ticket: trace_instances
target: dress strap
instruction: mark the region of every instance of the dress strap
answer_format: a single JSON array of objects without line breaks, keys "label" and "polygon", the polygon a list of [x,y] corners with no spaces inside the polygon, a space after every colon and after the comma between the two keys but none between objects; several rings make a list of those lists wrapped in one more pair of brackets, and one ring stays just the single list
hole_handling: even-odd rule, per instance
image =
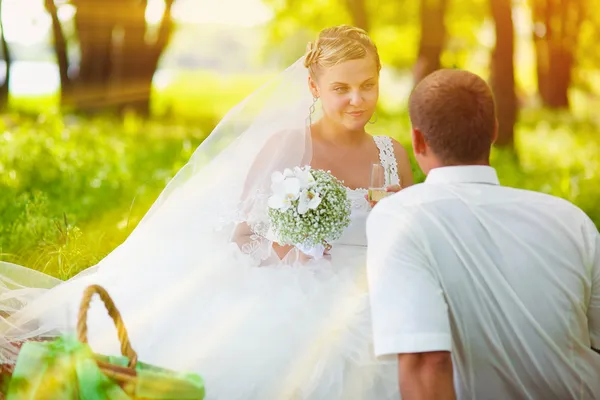
[{"label": "dress strap", "polygon": [[373,136],[374,140],[379,150],[379,155],[380,161],[386,172],[385,181],[387,185],[400,185],[400,179],[398,173],[398,167],[393,146],[393,143],[391,138],[387,136]]}]

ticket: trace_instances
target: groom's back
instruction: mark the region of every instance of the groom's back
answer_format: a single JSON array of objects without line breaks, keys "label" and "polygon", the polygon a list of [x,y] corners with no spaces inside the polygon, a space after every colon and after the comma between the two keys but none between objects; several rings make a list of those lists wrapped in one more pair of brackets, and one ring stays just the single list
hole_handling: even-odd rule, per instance
[{"label": "groom's back", "polygon": [[[417,84],[409,99],[412,143],[417,162],[427,175],[425,184],[410,187],[378,204],[371,214],[367,225],[369,242],[368,268],[376,354],[401,354],[400,360],[411,360],[415,353],[444,353],[422,358],[447,360],[446,352],[451,351],[459,399],[600,399],[600,356],[591,349],[600,347],[600,237],[596,228],[583,212],[564,200],[542,194],[499,186],[497,174],[489,165],[492,143],[506,139],[498,122],[492,90],[481,77],[467,71],[442,69],[431,73]],[[385,305],[390,298],[397,306],[393,313]],[[447,369],[440,368],[447,377]]]},{"label": "groom's back", "polygon": [[[439,275],[449,310],[454,343],[453,355],[457,377],[457,388],[464,398],[499,398],[493,395],[503,393],[503,398],[600,398],[600,356],[590,348],[600,337],[600,296],[598,263],[597,230],[583,212],[564,200],[543,194],[487,184],[461,183],[455,184],[427,184],[414,186],[391,200],[395,207],[402,207],[413,212],[428,255]],[[597,337],[590,339],[590,323]]]}]

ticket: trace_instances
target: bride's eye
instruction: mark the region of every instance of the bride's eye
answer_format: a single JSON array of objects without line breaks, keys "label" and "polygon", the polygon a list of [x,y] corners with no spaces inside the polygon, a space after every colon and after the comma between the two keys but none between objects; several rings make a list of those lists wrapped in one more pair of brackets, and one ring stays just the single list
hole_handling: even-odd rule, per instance
[{"label": "bride's eye", "polygon": [[375,85],[374,83],[369,83],[364,85],[363,84],[363,88],[368,90],[372,89]]},{"label": "bride's eye", "polygon": [[336,87],[332,90],[334,90],[334,92],[339,93],[344,93],[347,89],[344,87]]}]

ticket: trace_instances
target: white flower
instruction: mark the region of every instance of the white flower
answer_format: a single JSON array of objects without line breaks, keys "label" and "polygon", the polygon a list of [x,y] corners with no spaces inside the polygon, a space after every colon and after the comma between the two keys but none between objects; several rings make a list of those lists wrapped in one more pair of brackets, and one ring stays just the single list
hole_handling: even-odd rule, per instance
[{"label": "white flower", "polygon": [[318,194],[313,191],[309,190],[303,190],[300,194],[298,206],[298,214],[303,215],[310,209],[316,209],[321,202],[321,198]]},{"label": "white flower", "polygon": [[300,181],[296,178],[286,178],[279,181],[272,181],[272,187],[273,193],[268,202],[269,207],[283,211],[288,210],[291,206],[293,201],[297,200],[300,195]]},{"label": "white flower", "polygon": [[285,168],[283,174],[285,178],[292,177],[294,177],[295,176],[294,171],[288,168]]},{"label": "white flower", "polygon": [[300,180],[301,189],[306,189],[312,186],[316,183],[316,181],[310,170],[310,166],[307,166],[304,168],[295,167],[294,172],[295,172],[295,176]]}]

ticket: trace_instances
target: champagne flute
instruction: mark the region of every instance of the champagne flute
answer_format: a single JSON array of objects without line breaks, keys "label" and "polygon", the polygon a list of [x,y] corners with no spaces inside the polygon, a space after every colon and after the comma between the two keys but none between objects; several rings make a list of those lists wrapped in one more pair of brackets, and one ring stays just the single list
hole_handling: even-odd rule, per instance
[{"label": "champagne flute", "polygon": [[377,202],[391,194],[386,191],[385,182],[385,171],[384,167],[380,164],[373,164],[371,169],[371,173],[370,184],[368,191],[368,195],[369,201],[373,202]]}]

